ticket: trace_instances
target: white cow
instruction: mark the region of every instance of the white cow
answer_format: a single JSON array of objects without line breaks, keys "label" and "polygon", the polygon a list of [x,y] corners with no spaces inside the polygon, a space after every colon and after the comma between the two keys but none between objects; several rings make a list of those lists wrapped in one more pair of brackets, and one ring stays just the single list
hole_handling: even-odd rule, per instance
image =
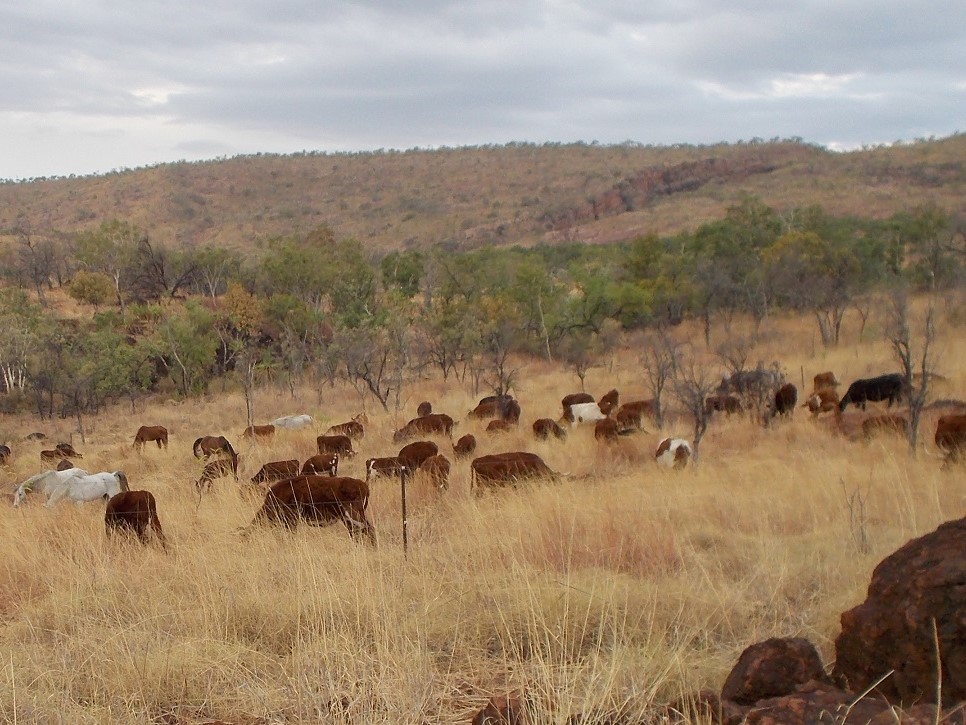
[{"label": "white cow", "polygon": [[292,429],[300,429],[314,424],[314,419],[311,415],[305,414],[293,415],[283,416],[271,421],[271,424],[279,428]]},{"label": "white cow", "polygon": [[577,403],[569,406],[569,415],[565,414],[564,419],[570,423],[571,427],[575,427],[581,423],[588,422],[594,422],[605,419],[607,416],[603,414],[597,402],[589,402],[585,403]]},{"label": "white cow", "polygon": [[660,443],[655,454],[655,458],[658,463],[670,468],[680,469],[686,466],[693,452],[691,445],[687,440],[679,438],[665,438]]}]

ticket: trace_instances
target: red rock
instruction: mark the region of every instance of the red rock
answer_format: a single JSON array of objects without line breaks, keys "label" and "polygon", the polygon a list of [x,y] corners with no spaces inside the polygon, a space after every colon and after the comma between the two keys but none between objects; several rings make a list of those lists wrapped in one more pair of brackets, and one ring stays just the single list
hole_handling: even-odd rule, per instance
[{"label": "red rock", "polygon": [[752,705],[761,700],[793,693],[799,685],[813,680],[821,682],[828,680],[820,657],[812,644],[803,638],[772,638],[749,647],[744,650],[722,687],[721,699],[744,705]]}]

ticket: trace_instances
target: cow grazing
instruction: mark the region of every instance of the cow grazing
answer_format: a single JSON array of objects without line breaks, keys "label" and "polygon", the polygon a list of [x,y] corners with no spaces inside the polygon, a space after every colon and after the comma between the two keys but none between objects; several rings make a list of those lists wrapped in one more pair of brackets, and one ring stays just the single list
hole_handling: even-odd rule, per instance
[{"label": "cow grazing", "polygon": [[353,440],[361,440],[365,434],[365,430],[363,424],[354,419],[343,423],[331,426],[325,433],[325,435],[344,435]]},{"label": "cow grazing", "polygon": [[242,435],[243,438],[249,438],[253,439],[262,438],[269,438],[274,436],[276,431],[275,426],[271,424],[267,424],[265,425],[251,425],[246,428]]},{"label": "cow grazing", "polygon": [[594,435],[596,440],[608,442],[616,442],[619,438],[619,430],[616,420],[609,418],[605,418],[595,422]]},{"label": "cow grazing", "polygon": [[501,404],[495,400],[488,400],[478,404],[475,408],[468,413],[468,417],[478,419],[499,418],[501,415]]},{"label": "cow grazing", "polygon": [[62,471],[70,469],[75,467],[75,464],[69,459],[64,458],[57,465],[55,470]]},{"label": "cow grazing", "polygon": [[961,460],[966,449],[966,414],[942,415],[938,421],[934,440],[937,447],[946,454],[944,467]]},{"label": "cow grazing", "polygon": [[839,403],[839,410],[844,412],[849,403],[856,405],[865,411],[867,402],[888,401],[888,407],[902,399],[904,385],[904,381],[901,375],[897,373],[893,373],[867,379],[858,379],[851,384]]},{"label": "cow grazing", "polygon": [[786,383],[775,391],[775,396],[772,402],[771,415],[791,416],[795,411],[795,405],[798,401],[798,389],[791,383]]},{"label": "cow grazing", "polygon": [[423,401],[418,405],[417,410],[417,417],[421,417],[429,415],[432,413],[432,404],[427,401]]},{"label": "cow grazing", "polygon": [[542,418],[535,420],[532,427],[535,438],[539,440],[546,440],[553,436],[560,440],[566,439],[567,435],[566,429],[550,418]]},{"label": "cow grazing", "polygon": [[338,473],[339,457],[339,453],[327,453],[325,454],[317,454],[307,459],[302,466],[301,471],[301,475],[320,475],[327,474],[331,477],[335,477]]},{"label": "cow grazing", "polygon": [[834,373],[835,372],[827,371],[815,375],[813,379],[813,392],[817,392],[824,389],[835,389],[840,384]]},{"label": "cow grazing", "polygon": [[361,538],[375,545],[375,531],[366,516],[370,488],[363,480],[347,477],[326,477],[309,475],[296,477],[275,483],[267,492],[263,503],[246,532],[263,523],[283,525],[290,529],[295,529],[299,521],[313,525],[323,525],[337,521],[343,521],[353,539]]},{"label": "cow grazing", "polygon": [[378,476],[394,477],[402,475],[404,467],[401,463],[398,456],[390,457],[376,457],[367,459],[365,463],[366,473],[366,481],[369,482],[373,477]]},{"label": "cow grazing", "polygon": [[909,422],[903,415],[888,414],[872,416],[862,421],[862,432],[866,439],[870,438],[881,432],[899,433],[905,436],[909,435]]},{"label": "cow grazing", "polygon": [[453,447],[455,456],[459,458],[471,455],[475,452],[477,443],[475,436],[471,434],[466,434],[460,437]]},{"label": "cow grazing", "polygon": [[492,487],[508,485],[520,480],[539,478],[557,479],[558,475],[536,454],[527,452],[508,452],[475,458],[471,463],[471,486],[478,495],[487,487]]},{"label": "cow grazing", "polygon": [[807,407],[813,416],[817,417],[820,413],[838,411],[839,396],[833,388],[824,388],[814,393],[808,397],[801,407]]},{"label": "cow grazing", "polygon": [[24,440],[29,441],[34,441],[45,440],[47,437],[47,435],[41,432],[32,432],[24,437]]},{"label": "cow grazing", "polygon": [[75,458],[82,459],[83,455],[74,450],[71,444],[62,442],[57,444],[54,449],[40,451],[41,462],[48,462],[59,461],[66,458]]},{"label": "cow grazing", "polygon": [[400,442],[415,437],[425,435],[443,435],[451,437],[455,422],[449,415],[438,413],[428,415],[412,419],[402,428],[395,432],[393,438],[394,442]]},{"label": "cow grazing", "polygon": [[163,426],[141,426],[136,433],[133,446],[138,452],[142,452],[144,447],[145,443],[152,441],[156,442],[159,449],[163,447],[166,449],[168,445],[168,430]]},{"label": "cow grazing", "polygon": [[655,458],[658,463],[669,468],[680,469],[685,468],[691,457],[693,452],[691,445],[687,440],[678,438],[665,438],[660,443],[655,453]]},{"label": "cow grazing", "polygon": [[567,408],[567,412],[562,420],[570,423],[571,427],[575,427],[581,423],[588,422],[595,422],[606,418],[597,403],[592,401],[584,403],[574,403]]},{"label": "cow grazing", "polygon": [[500,419],[496,419],[489,422],[486,428],[487,433],[503,433],[512,431],[515,427],[514,423],[508,420]]},{"label": "cow grazing", "polygon": [[420,465],[418,471],[426,474],[429,479],[437,490],[444,491],[448,489],[451,466],[450,462],[444,455],[436,454],[425,459]]},{"label": "cow grazing", "polygon": [[416,470],[422,463],[426,459],[439,453],[438,447],[436,443],[429,441],[416,441],[401,448],[398,454],[399,463],[412,471]]},{"label": "cow grazing", "polygon": [[716,392],[722,394],[753,395],[761,391],[768,391],[775,390],[783,384],[782,376],[780,372],[759,367],[753,370],[740,370],[722,378]]},{"label": "cow grazing", "polygon": [[143,490],[126,490],[115,494],[108,501],[105,513],[105,526],[108,537],[120,532],[134,533],[143,544],[148,542],[147,534],[150,528],[163,548],[168,548],[157,512],[156,500],[151,492]]},{"label": "cow grazing", "polygon": [[238,456],[233,451],[229,458],[217,458],[205,464],[201,475],[199,479],[195,484],[199,491],[208,490],[212,481],[218,478],[221,478],[231,474],[237,482]]},{"label": "cow grazing", "polygon": [[501,410],[501,417],[507,422],[515,425],[519,422],[522,412],[519,402],[514,399],[509,399],[503,406]]},{"label": "cow grazing", "polygon": [[350,457],[354,456],[356,452],[352,449],[352,441],[348,436],[344,435],[322,435],[317,437],[317,449],[320,454],[333,453],[337,454],[341,456]]},{"label": "cow grazing", "polygon": [[264,464],[259,470],[251,479],[251,484],[262,485],[266,485],[281,480],[299,475],[299,462],[295,458],[290,460],[269,462]]},{"label": "cow grazing", "polygon": [[653,417],[654,413],[654,399],[633,401],[622,404],[614,416],[620,430],[627,430],[633,428],[639,430],[644,430],[643,420],[645,416],[649,417]]},{"label": "cow grazing", "polygon": [[195,457],[207,459],[213,455],[226,456],[230,457],[236,454],[229,441],[223,436],[202,436],[194,441],[192,448]]},{"label": "cow grazing", "polygon": [[612,389],[602,396],[598,402],[598,406],[604,415],[609,416],[612,411],[616,410],[619,406],[619,393],[617,389]]},{"label": "cow grazing", "polygon": [[0,465],[6,465],[10,458],[12,453],[10,447],[4,444],[0,445]]},{"label": "cow grazing", "polygon": [[724,412],[729,416],[734,413],[741,413],[743,409],[741,401],[737,396],[725,393],[718,393],[705,398],[705,411],[710,414],[716,412]]}]

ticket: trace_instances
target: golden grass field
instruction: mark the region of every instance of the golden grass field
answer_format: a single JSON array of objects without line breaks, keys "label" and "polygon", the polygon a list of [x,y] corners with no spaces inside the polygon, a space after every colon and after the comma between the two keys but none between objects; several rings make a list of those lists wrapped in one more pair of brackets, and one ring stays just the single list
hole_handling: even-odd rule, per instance
[{"label": "golden grass field", "polygon": [[[369,511],[378,535],[377,549],[351,542],[343,525],[240,535],[260,503],[228,477],[199,501],[193,485],[203,465],[191,455],[191,442],[202,434],[226,434],[240,451],[242,483],[266,461],[311,456],[316,434],[360,411],[362,403],[351,389],[305,387],[296,398],[270,387],[257,393],[258,422],[303,411],[316,416],[317,429],[281,433],[269,445],[242,442],[246,406],[240,393],[213,394],[204,400],[121,405],[91,422],[86,443],[72,437],[88,471],[124,469],[133,487],[154,492],[170,549],[107,540],[101,503],[45,509],[35,495],[20,509],[0,504],[0,721],[23,723],[263,722],[466,723],[492,694],[522,688],[534,701],[540,723],[566,723],[570,716],[618,709],[642,716],[700,687],[718,689],[743,648],[770,636],[805,636],[831,661],[840,612],[862,601],[874,565],[904,542],[964,513],[966,477],[962,468],[943,471],[932,440],[936,416],[923,421],[921,450],[913,457],[904,441],[888,435],[869,442],[850,440],[799,408],[793,420],[766,430],[746,417],[715,418],[702,444],[700,465],[678,472],[656,467],[652,451],[664,435],[690,436],[690,422],[680,419],[609,447],[595,443],[592,427],[576,429],[566,442],[534,442],[529,425],[536,417],[559,417],[561,396],[578,389],[576,378],[558,365],[521,360],[517,396],[524,410],[519,432],[493,437],[465,415],[478,398],[452,381],[422,380],[404,389],[405,409],[390,417],[368,403],[369,426],[358,457],[343,464],[340,474],[364,477],[363,459],[397,452],[391,436],[424,398],[461,421],[456,431],[476,433],[481,453],[524,449],[536,452],[568,478],[475,497],[469,491],[468,462],[456,463],[450,490],[439,496],[422,480],[409,486],[409,556],[403,557],[398,480],[374,481]],[[824,351],[807,319],[771,319],[751,360],[781,360],[792,383],[831,368],[843,382],[896,368],[872,321],[861,344],[848,325],[840,348]],[[6,416],[0,424],[15,453],[1,475],[5,494],[39,468],[40,443],[18,442],[24,434],[41,429],[56,441],[71,438],[72,422]],[[957,306],[948,301],[940,316],[938,398],[966,397],[966,347]],[[625,400],[648,397],[635,349],[627,348],[588,375],[588,391],[598,396],[616,386]],[[135,453],[130,443],[139,424],[164,424],[171,432],[170,450]]]}]

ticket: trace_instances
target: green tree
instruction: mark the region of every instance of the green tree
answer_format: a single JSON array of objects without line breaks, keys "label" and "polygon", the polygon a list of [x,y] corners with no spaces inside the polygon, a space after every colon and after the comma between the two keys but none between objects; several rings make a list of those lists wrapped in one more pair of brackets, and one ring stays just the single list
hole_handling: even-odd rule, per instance
[{"label": "green tree", "polygon": [[68,287],[68,295],[80,303],[92,305],[96,311],[100,305],[107,304],[115,293],[115,289],[112,279],[107,275],[101,272],[95,272],[80,270],[75,275]]},{"label": "green tree", "polygon": [[126,308],[123,290],[125,285],[133,274],[133,265],[138,243],[145,235],[136,225],[117,219],[102,223],[97,229],[81,232],[74,241],[75,256],[87,271],[103,272],[113,280],[117,302],[122,311]]},{"label": "green tree", "polygon": [[197,302],[189,300],[182,309],[176,311],[162,321],[153,335],[154,348],[164,362],[180,393],[186,397],[192,394],[206,392],[214,370],[219,341],[214,329],[214,319],[212,314]]},{"label": "green tree", "polygon": [[384,257],[380,263],[383,285],[388,289],[397,289],[407,297],[414,297],[420,291],[420,283],[425,273],[425,258],[423,254],[417,251],[393,251]]}]

